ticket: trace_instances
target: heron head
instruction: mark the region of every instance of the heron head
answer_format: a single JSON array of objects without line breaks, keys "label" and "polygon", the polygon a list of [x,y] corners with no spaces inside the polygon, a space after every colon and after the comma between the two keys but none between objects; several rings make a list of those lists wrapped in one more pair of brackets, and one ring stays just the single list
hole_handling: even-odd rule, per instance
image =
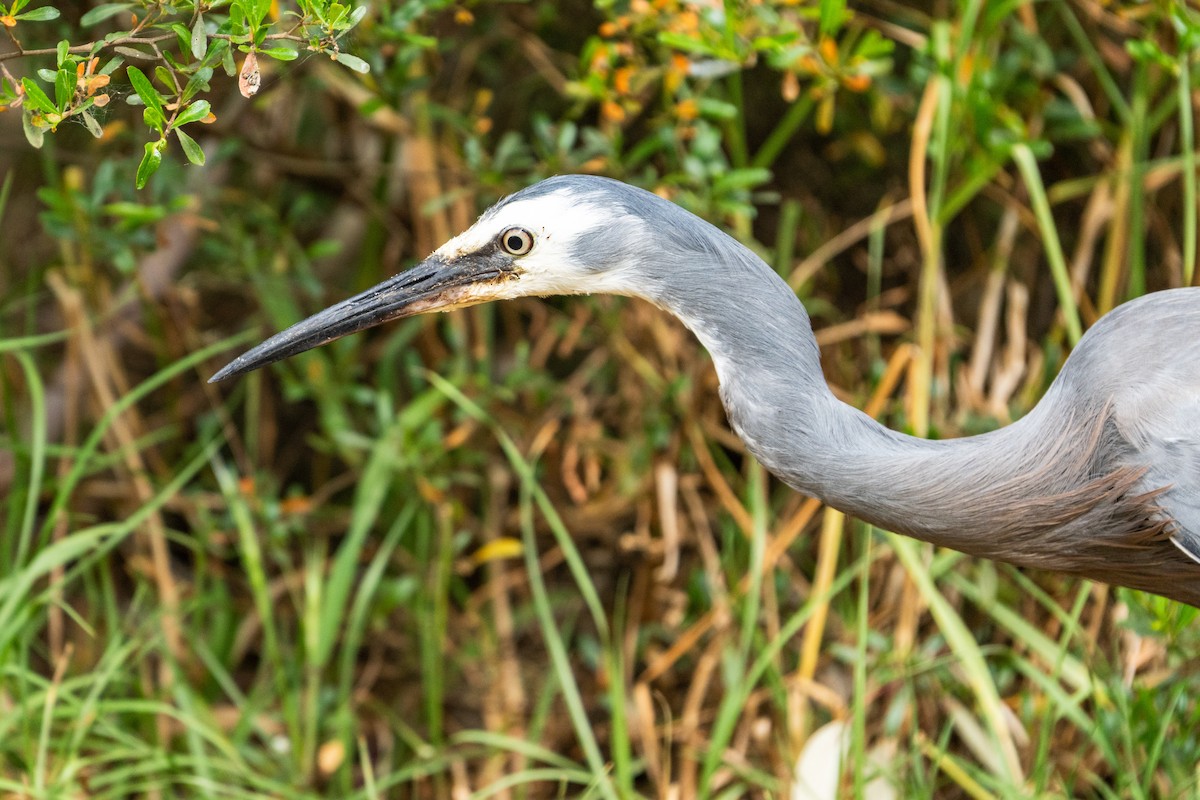
[{"label": "heron head", "polygon": [[652,194],[609,179],[587,176],[561,176],[549,179],[505,198],[483,214],[474,225],[436,250],[421,263],[356,296],[336,304],[296,324],[243,354],[214,375],[210,382],[245,373],[344,336],[387,321],[435,311],[445,311],[499,299],[560,294],[610,293],[649,296],[639,289],[635,268],[652,223],[646,208],[668,213],[676,207]]},{"label": "heron head", "polygon": [[593,176],[569,175],[550,178],[507,197],[485,212],[475,224],[437,249],[430,258],[456,270],[486,261],[496,265],[497,276],[473,283],[466,304],[513,297],[595,293],[638,294],[637,279],[631,273],[638,262],[649,227],[647,219],[627,203],[631,198],[648,197],[675,208],[651,194],[614,180]]}]

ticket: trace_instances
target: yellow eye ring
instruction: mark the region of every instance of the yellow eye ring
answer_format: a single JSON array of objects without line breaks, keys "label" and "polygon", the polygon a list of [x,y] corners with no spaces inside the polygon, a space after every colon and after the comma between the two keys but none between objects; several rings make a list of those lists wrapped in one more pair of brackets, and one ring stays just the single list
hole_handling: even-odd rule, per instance
[{"label": "yellow eye ring", "polygon": [[520,227],[512,227],[504,230],[500,235],[499,242],[502,249],[509,254],[515,256],[522,256],[530,252],[534,244],[534,237],[532,233]]}]

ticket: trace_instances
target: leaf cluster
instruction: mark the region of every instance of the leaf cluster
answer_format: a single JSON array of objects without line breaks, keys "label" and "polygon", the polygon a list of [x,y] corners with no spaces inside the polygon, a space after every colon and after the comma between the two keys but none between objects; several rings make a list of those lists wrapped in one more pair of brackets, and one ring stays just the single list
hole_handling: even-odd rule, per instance
[{"label": "leaf cluster", "polygon": [[[239,75],[234,52],[244,53],[239,84],[245,98],[257,93],[260,80],[257,59],[261,55],[281,61],[293,61],[303,52],[321,53],[362,74],[370,70],[366,61],[341,49],[340,40],[366,16],[368,6],[350,6],[330,0],[306,0],[279,14],[269,0],[233,0],[228,3],[182,2],[124,2],[100,4],[83,14],[71,38],[61,39],[53,49],[26,48],[17,36],[26,24],[58,20],[62,14],[53,4],[22,12],[29,0],[15,0],[9,7],[0,6],[0,21],[17,49],[0,57],[0,110],[21,109],[25,137],[35,149],[66,120],[78,120],[98,139],[105,133],[94,111],[107,105],[111,96],[103,91],[122,68],[133,90],[126,102],[144,106],[143,123],[154,138],[147,142],[134,182],[140,190],[158,169],[172,137],[177,140],[189,163],[204,165],[205,152],[184,126],[215,121],[208,95],[215,70],[230,76]],[[53,54],[55,69],[39,68],[35,77],[15,78],[4,63],[15,58],[42,58]],[[115,24],[118,28],[88,41],[86,33]],[[132,62],[145,65],[148,73]]]}]

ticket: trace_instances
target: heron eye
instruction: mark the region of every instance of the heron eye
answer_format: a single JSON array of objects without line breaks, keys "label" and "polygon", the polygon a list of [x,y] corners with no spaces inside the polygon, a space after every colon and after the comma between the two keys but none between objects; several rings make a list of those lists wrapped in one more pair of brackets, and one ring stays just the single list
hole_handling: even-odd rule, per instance
[{"label": "heron eye", "polygon": [[500,243],[503,249],[508,253],[515,256],[521,256],[527,254],[532,249],[534,242],[533,234],[522,228],[515,227],[504,230],[500,237]]}]

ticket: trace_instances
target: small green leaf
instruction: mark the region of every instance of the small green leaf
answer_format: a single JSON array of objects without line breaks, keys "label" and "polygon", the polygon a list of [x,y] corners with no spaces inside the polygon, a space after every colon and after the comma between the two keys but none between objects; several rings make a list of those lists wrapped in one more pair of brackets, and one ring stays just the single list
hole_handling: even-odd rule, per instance
[{"label": "small green leaf", "polygon": [[38,68],[37,73],[38,77],[44,81],[53,84],[57,79],[57,71],[45,68]]},{"label": "small green leaf", "polygon": [[732,120],[737,118],[739,112],[736,105],[713,98],[700,98],[697,104],[701,115],[707,118],[721,120]]},{"label": "small green leaf", "polygon": [[[155,60],[136,48],[118,45],[112,49],[116,52],[130,59],[140,61]],[[122,34],[123,37],[129,34]]]},{"label": "small green leaf", "polygon": [[290,61],[295,60],[298,56],[298,51],[294,49],[285,47],[277,47],[258,50],[259,53],[281,61]]},{"label": "small green leaf", "polygon": [[140,225],[161,221],[167,214],[166,208],[158,205],[147,205],[139,203],[124,201],[119,201],[106,204],[102,207],[104,212],[116,218],[122,222]]},{"label": "small green leaf", "polygon": [[343,52],[339,52],[335,57],[338,62],[359,73],[365,74],[370,71],[370,67],[368,63],[359,57]]},{"label": "small green leaf", "polygon": [[55,97],[58,109],[68,109],[74,96],[76,80],[73,71],[65,69],[57,71],[55,83]]},{"label": "small green leaf", "polygon": [[96,6],[85,13],[80,19],[80,24],[85,27],[91,26],[108,19],[130,8],[132,4],[126,3],[107,3]]},{"label": "small green leaf", "polygon": [[189,79],[181,95],[181,101],[186,103],[199,92],[208,91],[210,87],[208,82],[211,78],[213,71],[211,67],[204,67],[196,71]]},{"label": "small green leaf", "polygon": [[49,21],[59,18],[60,14],[57,8],[46,6],[17,15],[15,18],[21,21]]},{"label": "small green leaf", "polygon": [[154,76],[163,86],[170,87],[174,85],[171,72],[164,66],[160,64],[155,66],[154,71]]},{"label": "small green leaf", "polygon": [[254,29],[259,28],[270,10],[270,0],[244,0],[244,2],[239,4],[243,8],[248,24]]},{"label": "small green leaf", "polygon": [[205,155],[203,150],[196,141],[182,130],[176,129],[174,134],[177,136],[187,158],[193,165],[202,166],[205,162]]},{"label": "small green leaf", "polygon": [[1134,39],[1126,42],[1125,46],[1128,53],[1141,62],[1155,62],[1162,66],[1169,66],[1173,63],[1170,58],[1155,42],[1145,39]]},{"label": "small green leaf", "polygon": [[820,6],[819,29],[821,36],[831,36],[841,28],[846,18],[845,0],[821,0]]},{"label": "small green leaf", "polygon": [[229,39],[217,39],[210,42],[208,48],[205,63],[208,67],[213,67],[223,55],[231,47]]},{"label": "small green leaf", "polygon": [[70,42],[64,39],[58,42],[56,56],[57,54],[57,67],[62,68],[69,55],[70,46]]},{"label": "small green leaf", "polygon": [[32,106],[32,110],[44,113],[50,113],[55,112],[56,108],[44,91],[31,79],[27,77],[20,80],[25,93],[27,106]]},{"label": "small green leaf", "polygon": [[205,100],[198,100],[181,111],[175,120],[174,125],[176,127],[199,121],[208,116],[211,110],[210,103]]},{"label": "small green leaf", "polygon": [[166,123],[166,119],[162,112],[155,108],[151,107],[146,107],[143,112],[143,120],[146,125],[161,134],[163,134]]},{"label": "small green leaf", "polygon": [[163,118],[163,99],[143,72],[135,66],[130,65],[127,69],[127,74],[136,93],[146,107],[156,109],[160,118]]},{"label": "small green leaf", "polygon": [[192,28],[190,43],[192,55],[198,60],[202,60],[206,56],[208,45],[208,41],[207,34],[202,15],[197,14],[196,20]]},{"label": "small green leaf", "polygon": [[165,140],[161,139],[156,141],[146,143],[144,156],[140,163],[136,174],[135,185],[138,190],[144,188],[150,177],[160,167],[162,160],[162,151]]},{"label": "small green leaf", "polygon": [[103,134],[102,128],[98,122],[91,113],[86,111],[79,115],[88,131],[97,139],[101,138]]},{"label": "small green leaf", "polygon": [[365,4],[354,9],[347,22],[346,26],[347,30],[352,28],[359,24],[369,11],[369,6]]},{"label": "small green leaf", "polygon": [[772,176],[772,172],[765,168],[742,168],[728,171],[716,179],[713,187],[714,193],[754,188],[768,182]]},{"label": "small green leaf", "polygon": [[37,149],[41,148],[44,140],[45,128],[35,125],[32,119],[32,113],[27,109],[22,118],[23,131],[27,140],[31,146]]},{"label": "small green leaf", "polygon": [[[165,62],[163,66],[168,69],[176,71],[186,71],[190,66],[192,62],[190,60],[182,61],[174,57],[169,50],[165,50],[161,53]],[[170,72],[163,73],[156,71],[156,76],[169,88],[174,88],[176,82],[171,76]],[[166,80],[161,76],[166,75]],[[181,51],[187,48],[181,48]]]},{"label": "small green leaf", "polygon": [[689,53],[720,59],[724,58],[728,55],[724,50],[686,34],[665,31],[657,35],[657,40],[665,46]]}]

